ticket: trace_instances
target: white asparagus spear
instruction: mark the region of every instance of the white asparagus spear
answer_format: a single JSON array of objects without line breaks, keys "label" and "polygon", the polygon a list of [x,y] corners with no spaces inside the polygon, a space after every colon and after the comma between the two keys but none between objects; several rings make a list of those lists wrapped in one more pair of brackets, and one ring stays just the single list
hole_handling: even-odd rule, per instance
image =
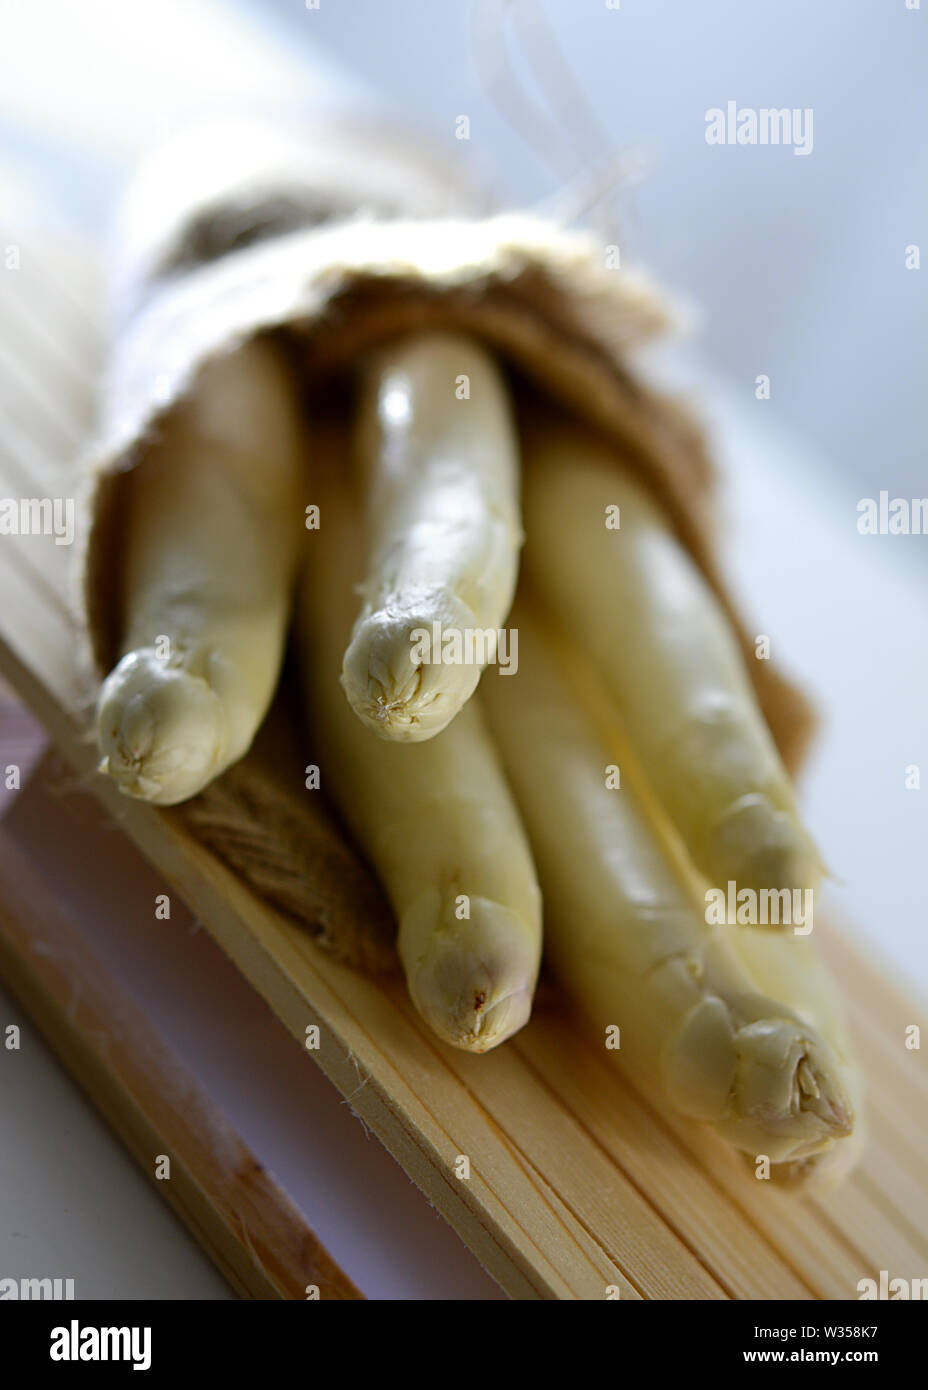
[{"label": "white asparagus spear", "polygon": [[811,1177],[819,1188],[833,1185],[857,1163],[865,1138],[862,1077],[855,1060],[845,1014],[836,984],[823,961],[814,936],[798,936],[790,933],[737,931],[730,934],[729,943],[736,958],[760,988],[795,1011],[797,1015],[813,1024],[820,1035],[826,1039],[841,1067],[842,1084],[854,1119],[853,1133],[822,1153],[779,1165],[771,1174],[781,1182],[801,1182]]},{"label": "white asparagus spear", "polygon": [[[363,604],[344,657],[342,681],[349,702],[360,719],[384,738],[410,742],[428,739],[447,726],[470,697],[482,673],[478,659],[448,665],[437,661],[443,635],[496,631],[503,625],[514,592],[521,541],[517,443],[504,381],[489,354],[469,338],[446,333],[428,333],[401,340],[377,352],[363,372],[357,441],[367,511],[369,554],[362,591]],[[428,634],[427,647],[414,634]]]},{"label": "white asparagus spear", "polygon": [[483,1053],[513,1034],[529,1017],[541,954],[541,904],[532,859],[522,827],[477,708],[472,703],[447,730],[428,742],[406,747],[379,738],[355,718],[338,686],[338,669],[353,614],[353,586],[359,570],[358,522],[331,479],[322,494],[320,529],[308,539],[308,564],[299,604],[298,639],[312,727],[318,740],[323,781],[379,875],[399,921],[397,946],[415,1007],[441,1038],[461,1048]]},{"label": "white asparagus spear", "polygon": [[[818,855],[799,821],[792,787],[758,705],[730,624],[704,578],[645,489],[602,443],[576,426],[562,425],[526,440],[524,502],[528,540],[524,564],[534,586],[564,626],[590,654],[603,677],[651,783],[686,844],[693,861],[714,885],[754,889],[815,888],[822,870]],[[618,506],[619,529],[607,528],[607,509]]]},{"label": "white asparagus spear", "polygon": [[545,629],[520,598],[511,616],[519,632],[520,671],[505,682],[484,682],[480,698],[530,836],[544,896],[546,959],[603,1046],[608,1026],[620,1028],[617,1058],[657,1103],[707,1123],[738,1148],[782,1165],[824,1154],[853,1129],[854,1113],[845,1065],[823,1036],[773,991],[804,967],[806,956],[786,957],[794,938],[780,937],[779,976],[770,986],[747,971],[731,945],[744,931],[733,925],[711,925],[623,776],[620,790],[607,786],[607,771],[616,754],[587,713],[581,695],[562,674],[571,664],[550,646]]},{"label": "white asparagus spear", "polygon": [[191,398],[171,413],[132,479],[125,523],[122,658],[103,683],[97,703],[97,735],[101,754],[100,771],[112,778],[124,794],[166,806],[191,798],[247,751],[270,703],[279,676],[301,535],[302,426],[296,388],[274,343],[257,340],[209,363],[198,377]]}]

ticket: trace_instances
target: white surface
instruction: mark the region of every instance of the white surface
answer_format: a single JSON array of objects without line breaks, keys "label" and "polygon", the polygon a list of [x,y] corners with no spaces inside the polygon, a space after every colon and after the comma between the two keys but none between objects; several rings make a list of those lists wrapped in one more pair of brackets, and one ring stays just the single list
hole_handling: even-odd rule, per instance
[{"label": "white surface", "polygon": [[0,189],[0,208],[9,216],[7,182],[29,181],[30,201],[26,210],[36,222],[52,217],[80,231],[102,235],[109,226],[115,196],[139,153],[180,122],[213,111],[354,103],[364,98],[362,86],[330,66],[322,55],[293,54],[258,26],[241,23],[220,0],[159,0],[157,10],[138,0],[0,0]]},{"label": "white surface", "polygon": [[0,988],[0,1030],[17,1023],[23,1036],[20,1052],[2,1052],[0,1088],[4,1132],[0,1170],[0,1278],[73,1279],[75,1298],[104,1299],[123,1297],[142,1299],[234,1298],[227,1284],[146,1181],[134,1163],[43,1044],[32,1025],[4,989]]}]

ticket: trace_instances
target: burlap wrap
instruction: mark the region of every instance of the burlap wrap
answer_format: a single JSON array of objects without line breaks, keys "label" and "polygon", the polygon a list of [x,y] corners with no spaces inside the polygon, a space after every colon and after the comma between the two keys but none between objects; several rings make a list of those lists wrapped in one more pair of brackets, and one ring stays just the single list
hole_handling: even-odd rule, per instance
[{"label": "burlap wrap", "polygon": [[[121,501],[161,415],[185,394],[203,361],[260,332],[275,331],[287,340],[310,397],[330,403],[364,349],[407,330],[435,325],[466,330],[492,346],[524,396],[535,390],[578,413],[610,437],[652,488],[731,617],[767,720],[788,767],[797,770],[814,723],[807,700],[766,661],[759,661],[716,568],[713,552],[714,477],[699,427],[686,409],[646,387],[629,368],[630,351],[667,328],[671,318],[659,294],[635,271],[607,269],[605,248],[593,238],[527,214],[494,212],[433,156],[394,132],[348,124],[298,129],[238,123],[191,133],[167,148],[141,177],[127,204],[115,301],[117,323],[100,431],[85,472],[77,604],[94,681],[111,667],[117,655]],[[390,968],[392,925],[378,888],[317,793],[303,791],[300,753],[284,692],[251,754],[204,793],[173,813],[271,902],[307,926],[321,942],[362,968]]]}]

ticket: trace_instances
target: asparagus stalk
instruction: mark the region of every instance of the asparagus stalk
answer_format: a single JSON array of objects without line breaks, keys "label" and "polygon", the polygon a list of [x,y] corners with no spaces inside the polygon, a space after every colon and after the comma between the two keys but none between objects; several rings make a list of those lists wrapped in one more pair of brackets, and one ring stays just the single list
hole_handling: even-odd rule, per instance
[{"label": "asparagus stalk", "polygon": [[525,564],[533,585],[564,626],[590,654],[600,672],[653,787],[686,844],[693,861],[715,886],[773,890],[815,888],[821,871],[819,858],[797,815],[793,791],[753,691],[730,625],[700,571],[671,531],[664,515],[641,485],[595,437],[569,424],[531,437],[526,446],[525,514],[528,537]]},{"label": "asparagus stalk", "polygon": [[166,806],[191,798],[247,751],[270,703],[281,665],[301,529],[302,426],[296,388],[273,343],[258,339],[208,364],[197,379],[190,399],[171,412],[131,479],[123,542],[123,630],[120,661],[102,684],[96,707],[100,768],[124,794]]},{"label": "asparagus stalk", "polygon": [[833,1149],[854,1129],[853,1085],[848,1081],[848,1060],[775,989],[796,982],[808,966],[808,952],[789,956],[795,937],[768,938],[779,946],[777,978],[768,984],[750,972],[734,947],[739,937],[760,936],[730,925],[711,925],[625,779],[620,790],[608,788],[607,769],[615,760],[615,748],[601,736],[563,672],[570,665],[554,653],[541,623],[520,598],[512,615],[519,631],[520,669],[510,680],[484,682],[479,696],[529,833],[544,895],[546,960],[602,1044],[610,1027],[620,1028],[617,1058],[658,1104],[708,1123],[737,1148],[779,1164],[808,1163]]},{"label": "asparagus stalk", "polygon": [[[429,739],[446,727],[470,697],[481,675],[479,661],[441,664],[442,635],[497,631],[505,620],[515,587],[520,537],[517,445],[504,384],[491,357],[467,337],[429,332],[388,346],[369,362],[363,374],[357,437],[371,551],[361,592],[363,604],[344,657],[342,682],[349,701],[359,719],[383,738],[411,742]],[[429,634],[425,649],[418,634]]]},{"label": "asparagus stalk", "polygon": [[813,1179],[818,1187],[831,1186],[855,1165],[863,1145],[864,1127],[862,1120],[862,1084],[838,990],[812,938],[783,933],[736,930],[730,934],[729,943],[734,954],[748,974],[775,998],[788,1005],[800,1017],[814,1025],[819,1034],[826,1038],[841,1068],[842,1083],[854,1121],[853,1133],[827,1149],[811,1155],[797,1154],[791,1161],[782,1163],[772,1170],[772,1176],[785,1184]]},{"label": "asparagus stalk", "polygon": [[442,1039],[468,1051],[485,1052],[513,1034],[528,1018],[541,955],[541,906],[533,862],[524,832],[476,706],[470,704],[448,729],[429,741],[405,747],[383,740],[355,718],[338,687],[338,668],[353,613],[352,593],[358,574],[357,524],[333,478],[323,485],[320,530],[312,536],[296,624],[309,710],[322,752],[319,759],[325,784],[379,875],[398,918],[398,947],[414,1006]]}]

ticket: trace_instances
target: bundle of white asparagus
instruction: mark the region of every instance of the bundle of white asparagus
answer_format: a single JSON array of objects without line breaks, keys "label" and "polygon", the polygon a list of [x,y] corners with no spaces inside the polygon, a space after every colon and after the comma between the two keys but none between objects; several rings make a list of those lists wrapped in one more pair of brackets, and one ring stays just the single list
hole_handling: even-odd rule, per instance
[{"label": "bundle of white asparagus", "polygon": [[[202,795],[248,751],[276,693],[296,598],[296,647],[311,762],[389,901],[397,922],[397,950],[415,1009],[445,1043],[479,1053],[501,1044],[528,1021],[543,953],[547,967],[594,1040],[660,1106],[700,1121],[781,1176],[838,1173],[849,1165],[859,1132],[858,1082],[833,991],[809,934],[821,867],[782,760],[790,714],[772,734],[768,713],[788,708],[767,676],[750,670],[740,632],[678,498],[661,445],[679,427],[593,345],[564,308],[575,254],[524,240],[514,272],[512,237],[481,222],[436,225],[408,223],[394,260],[374,272],[362,257],[336,312],[317,308],[357,227],[240,252],[221,273],[207,266],[135,330],[136,383],[160,333],[213,316],[219,326],[197,338],[162,407],[147,402],[113,435],[98,487],[85,579],[90,631],[105,672],[95,706],[101,771],[127,795],[168,807]],[[323,352],[340,378],[340,455],[324,457],[321,407],[307,387]],[[274,314],[262,306],[286,271],[296,277]],[[398,250],[419,238],[420,284]],[[105,604],[100,579],[115,551],[117,581]],[[616,299],[627,322],[639,312],[634,291]],[[317,256],[311,291],[299,277],[308,255]],[[559,323],[565,331],[564,359],[550,361]]]},{"label": "bundle of white asparagus", "polygon": [[[819,866],[736,646],[711,591],[646,490],[592,434],[565,419],[522,431],[526,532],[524,595],[511,613],[520,550],[519,441],[503,375],[490,354],[463,335],[428,333],[400,339],[365,360],[360,374],[353,487],[333,474],[314,478],[321,525],[307,536],[298,629],[307,705],[328,786],[387,893],[398,920],[397,945],[414,1005],[447,1043],[480,1052],[500,1044],[528,1020],[541,958],[542,881],[548,963],[579,1011],[648,1092],[681,1114],[706,1121],[738,1148],[795,1172],[828,1155],[854,1131],[856,1097],[848,1048],[825,980],[808,941],[783,925],[710,920],[699,884],[734,884],[777,903],[815,890]],[[191,797],[245,752],[265,714],[279,674],[298,550],[302,426],[291,376],[269,343],[254,343],[211,365],[159,440],[157,467],[142,467],[127,519],[123,656],[102,686],[97,711],[102,770],[128,794],[166,805]],[[482,667],[464,648],[448,663],[447,639],[498,633],[507,621],[518,638],[518,671],[484,673],[480,711],[473,699]]]}]

